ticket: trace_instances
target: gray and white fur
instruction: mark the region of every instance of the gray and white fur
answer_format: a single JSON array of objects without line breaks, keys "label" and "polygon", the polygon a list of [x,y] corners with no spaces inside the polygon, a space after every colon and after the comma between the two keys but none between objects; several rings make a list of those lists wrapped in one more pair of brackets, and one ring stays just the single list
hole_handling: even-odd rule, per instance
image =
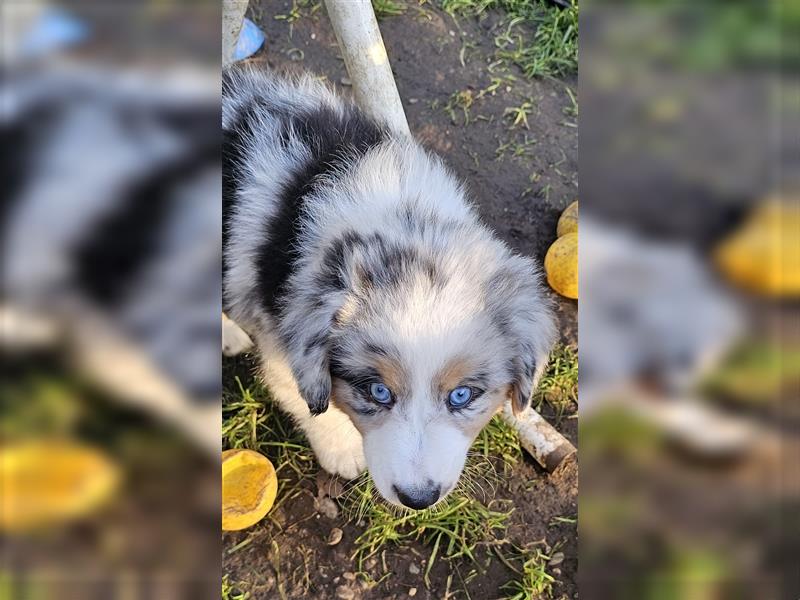
[{"label": "gray and white fur", "polygon": [[[224,311],[252,337],[261,357],[264,377],[279,404],[305,432],[323,468],[351,479],[367,468],[382,497],[395,504],[423,509],[444,497],[456,486],[472,440],[507,399],[518,412],[526,409],[536,381],[544,369],[555,334],[554,321],[533,260],[514,253],[484,226],[467,200],[465,189],[440,159],[409,138],[390,131],[310,76],[288,78],[244,66],[226,71],[223,83]],[[452,390],[465,388],[471,400],[460,408],[450,402]],[[376,400],[375,389],[388,394],[382,403]]]}]

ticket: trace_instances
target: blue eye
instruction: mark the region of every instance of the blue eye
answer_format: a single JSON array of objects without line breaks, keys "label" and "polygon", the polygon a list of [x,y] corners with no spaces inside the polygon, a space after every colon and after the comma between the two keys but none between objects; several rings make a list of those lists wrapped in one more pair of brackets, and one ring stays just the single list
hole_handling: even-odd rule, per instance
[{"label": "blue eye", "polygon": [[376,402],[383,404],[390,404],[392,396],[391,392],[388,387],[381,383],[371,383],[369,390],[372,397]]},{"label": "blue eye", "polygon": [[473,396],[473,392],[471,388],[467,386],[463,386],[456,388],[450,392],[448,400],[450,405],[455,408],[461,408],[467,405]]}]

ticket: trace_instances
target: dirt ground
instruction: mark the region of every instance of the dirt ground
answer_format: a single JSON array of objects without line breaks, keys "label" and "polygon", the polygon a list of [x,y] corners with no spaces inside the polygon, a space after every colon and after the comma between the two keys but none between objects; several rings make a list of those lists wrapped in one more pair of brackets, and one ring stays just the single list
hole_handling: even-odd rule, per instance
[{"label": "dirt ground", "polygon": [[43,351],[17,356],[8,353],[4,358],[4,379],[0,389],[0,420],[5,445],[27,440],[58,441],[69,440],[100,453],[120,473],[121,484],[117,493],[87,514],[30,531],[3,531],[0,538],[0,599],[22,598],[98,600],[128,594],[167,600],[187,596],[198,600],[212,598],[219,581],[219,552],[210,535],[219,527],[219,464],[177,432],[134,409],[74,373],[71,362],[59,352]]},{"label": "dirt ground", "polygon": [[[512,66],[496,65],[494,38],[503,26],[501,15],[490,13],[478,18],[454,18],[429,4],[410,3],[406,14],[381,19],[381,29],[411,129],[418,139],[441,155],[466,183],[483,219],[515,250],[541,260],[555,237],[555,225],[562,210],[577,197],[577,120],[567,87],[575,92],[578,78],[530,80]],[[474,562],[437,561],[430,574],[430,588],[425,587],[423,575],[430,548],[416,542],[401,550],[389,548],[371,564],[377,580],[387,567],[392,575],[374,587],[356,577],[352,554],[361,525],[348,521],[341,511],[320,510],[328,487],[308,482],[306,492],[288,506],[281,506],[272,521],[257,531],[224,534],[223,571],[235,588],[250,592],[250,598],[436,598],[503,598],[501,586],[517,576],[488,550],[480,549]],[[527,456],[502,481],[493,499],[514,507],[505,536],[516,545],[530,547],[538,542],[543,550],[557,549],[565,555],[562,563],[547,570],[554,576],[554,598],[576,598],[577,546],[577,465],[573,464],[550,476]],[[352,89],[324,8],[296,19],[283,17],[293,11],[290,1],[251,3],[250,16],[267,34],[266,48],[252,60],[273,66],[306,69],[326,77],[344,94]],[[562,342],[577,344],[577,303],[553,295],[561,323]],[[574,405],[557,426],[577,446],[577,423]],[[527,127],[507,109],[530,102]],[[225,373],[250,371],[246,359],[227,362]],[[343,529],[342,543],[329,547],[325,541],[333,527]],[[501,78],[494,92],[480,92],[493,84],[493,78]]]}]

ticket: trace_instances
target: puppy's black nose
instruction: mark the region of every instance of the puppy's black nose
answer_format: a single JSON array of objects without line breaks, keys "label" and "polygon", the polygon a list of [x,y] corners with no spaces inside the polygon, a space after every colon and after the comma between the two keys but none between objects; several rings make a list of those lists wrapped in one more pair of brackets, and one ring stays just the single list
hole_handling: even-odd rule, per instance
[{"label": "puppy's black nose", "polygon": [[420,510],[432,505],[439,499],[441,487],[432,483],[420,488],[413,488],[404,490],[393,484],[393,489],[401,503],[406,506],[413,509]]}]

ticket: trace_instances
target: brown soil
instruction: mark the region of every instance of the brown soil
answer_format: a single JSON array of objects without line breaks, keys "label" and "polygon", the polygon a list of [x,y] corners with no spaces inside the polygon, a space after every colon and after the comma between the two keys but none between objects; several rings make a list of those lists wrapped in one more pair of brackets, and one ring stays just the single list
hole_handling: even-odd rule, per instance
[{"label": "brown soil", "polygon": [[[508,69],[517,79],[501,85],[494,95],[476,96],[492,82],[488,65],[494,61],[494,37],[499,31],[501,17],[491,13],[479,19],[465,18],[457,21],[429,4],[419,7],[411,2],[406,14],[381,20],[382,32],[412,131],[426,145],[441,154],[468,186],[483,219],[515,250],[541,260],[553,239],[559,213],[577,197],[577,130],[563,123],[577,121],[564,112],[571,104],[564,85],[576,89],[576,78],[565,81],[526,79],[517,69]],[[430,549],[419,543],[403,549],[391,547],[366,569],[377,579],[384,573],[383,559],[392,575],[374,588],[354,579],[353,543],[362,528],[340,514],[333,519],[318,511],[320,490],[311,481],[300,500],[279,509],[274,522],[254,531],[224,534],[223,572],[253,598],[408,598],[414,592],[416,598],[498,598],[504,595],[500,587],[516,575],[488,551],[480,550],[476,561],[437,562],[430,573],[430,590],[422,580]],[[549,570],[555,577],[553,597],[577,598],[577,525],[552,521],[557,517],[577,517],[577,465],[573,464],[550,476],[526,456],[497,490],[494,498],[514,505],[506,538],[521,547],[541,541],[543,550],[556,546],[566,556],[562,564]],[[273,17],[290,13],[293,3],[282,0],[251,2],[250,16],[268,34],[265,49],[252,59],[276,67],[302,68],[327,77],[342,93],[350,93],[345,68],[324,9],[291,22]],[[561,322],[562,340],[577,343],[577,303],[553,295]],[[473,97],[467,125],[460,107],[455,107],[456,124],[444,109],[453,94],[466,91]],[[524,157],[496,159],[496,149],[503,143],[525,141],[536,140]],[[534,107],[528,118],[529,127],[512,127],[505,108],[519,105],[530,100]],[[577,445],[576,418],[564,418],[557,427]],[[343,529],[342,543],[329,547],[325,540],[334,526]],[[466,584],[463,580],[473,568],[480,574]],[[230,552],[250,536],[248,545]]]},{"label": "brown soil", "polygon": [[[121,487],[109,501],[88,514],[63,523],[56,522],[35,530],[0,534],[0,598],[45,598],[101,600],[126,593],[167,600],[184,597],[202,600],[218,597],[220,562],[213,535],[219,529],[219,463],[172,429],[126,406],[125,402],[97,389],[69,370],[73,364],[59,353],[41,352],[29,355],[8,357],[3,364],[8,377],[0,387],[0,420],[9,434],[2,442],[30,439],[72,439],[101,451],[121,472]],[[48,393],[20,396],[25,389],[35,389],[32,382],[46,382]],[[25,397],[34,414],[20,409],[18,397]],[[30,420],[29,414],[47,415],[47,419]]]}]

